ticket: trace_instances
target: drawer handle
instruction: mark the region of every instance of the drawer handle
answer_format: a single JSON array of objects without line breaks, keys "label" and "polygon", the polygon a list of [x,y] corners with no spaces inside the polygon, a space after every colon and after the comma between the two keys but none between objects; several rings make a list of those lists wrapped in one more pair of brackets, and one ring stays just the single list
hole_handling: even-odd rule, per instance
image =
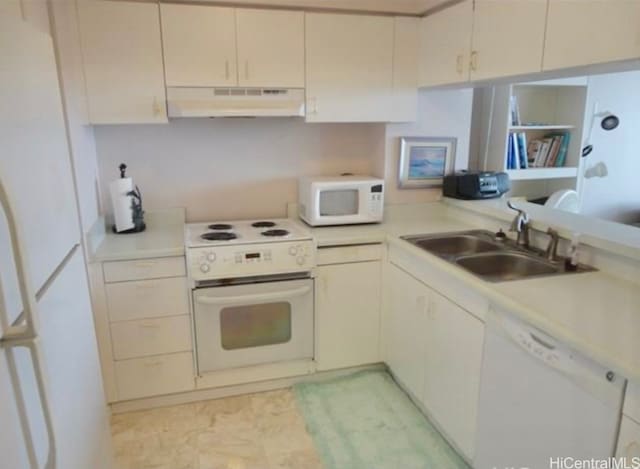
[{"label": "drawer handle", "polygon": [[155,263],[153,262],[138,262],[134,264],[136,266],[134,267],[143,268],[151,268],[155,266]]},{"label": "drawer handle", "polygon": [[145,361],[144,366],[148,368],[161,366],[164,363],[161,361],[155,361],[151,362],[146,362]]},{"label": "drawer handle", "polygon": [[156,287],[156,284],[153,282],[146,282],[144,283],[140,283],[135,285],[136,289],[145,291]]},{"label": "drawer handle", "polygon": [[160,326],[159,324],[151,323],[142,323],[138,325],[140,326],[139,327],[143,329],[156,329],[160,328]]}]

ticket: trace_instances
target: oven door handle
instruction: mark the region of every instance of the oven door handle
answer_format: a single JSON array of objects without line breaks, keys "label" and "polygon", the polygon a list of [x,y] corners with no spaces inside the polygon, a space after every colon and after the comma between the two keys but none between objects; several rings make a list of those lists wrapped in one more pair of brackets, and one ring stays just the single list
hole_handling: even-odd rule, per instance
[{"label": "oven door handle", "polygon": [[308,286],[290,290],[269,293],[248,295],[231,296],[211,297],[205,296],[196,298],[196,303],[207,305],[220,305],[256,303],[265,301],[284,300],[308,294],[312,289]]}]

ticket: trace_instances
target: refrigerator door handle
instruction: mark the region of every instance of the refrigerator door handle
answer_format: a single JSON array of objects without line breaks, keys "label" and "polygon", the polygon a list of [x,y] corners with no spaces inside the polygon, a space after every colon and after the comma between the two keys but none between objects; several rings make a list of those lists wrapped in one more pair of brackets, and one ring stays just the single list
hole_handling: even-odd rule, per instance
[{"label": "refrigerator door handle", "polygon": [[[29,338],[21,340],[16,337],[9,340],[5,340],[6,335],[0,341],[0,346],[9,349],[23,347],[28,349],[33,367],[42,413],[44,420],[47,434],[48,446],[48,454],[44,469],[56,469],[56,447],[55,436],[48,398],[47,384],[44,376],[41,355],[37,338]],[[26,409],[19,405],[19,410],[22,422],[28,422],[26,415]],[[30,460],[34,464],[37,459],[36,454],[30,454]],[[34,451],[32,441],[28,446],[30,452]],[[16,375],[13,379],[17,379]],[[38,469],[34,465],[34,469]]]},{"label": "refrigerator door handle", "polygon": [[[20,242],[19,229],[6,190],[0,179],[0,203],[6,219],[12,247],[13,256],[21,300],[24,310],[22,314],[23,322],[17,325],[8,325],[8,318],[0,317],[0,323],[3,327],[4,333],[0,338],[0,348],[7,348],[24,347],[29,349],[45,424],[49,446],[47,459],[45,469],[56,469],[56,450],[55,437],[48,396],[46,379],[43,370],[43,365],[37,335],[37,329],[35,312],[37,307],[36,298],[30,283],[30,278],[27,272],[27,268]],[[2,285],[0,280],[0,306],[4,305],[4,298]],[[25,413],[25,408],[19,410]]]}]

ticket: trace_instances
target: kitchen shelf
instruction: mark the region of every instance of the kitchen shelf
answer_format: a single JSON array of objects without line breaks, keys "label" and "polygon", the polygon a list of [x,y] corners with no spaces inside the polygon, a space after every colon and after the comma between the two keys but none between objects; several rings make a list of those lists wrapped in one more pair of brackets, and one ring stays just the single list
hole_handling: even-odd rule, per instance
[{"label": "kitchen shelf", "polygon": [[542,168],[533,168],[514,170],[508,170],[506,171],[511,180],[526,180],[549,179],[574,178],[577,177],[578,172],[578,168],[574,167],[544,167]]},{"label": "kitchen shelf", "polygon": [[571,130],[577,127],[573,125],[521,125],[519,126],[509,126],[509,131],[511,132],[530,131],[528,130],[535,131],[542,131],[565,130]]}]

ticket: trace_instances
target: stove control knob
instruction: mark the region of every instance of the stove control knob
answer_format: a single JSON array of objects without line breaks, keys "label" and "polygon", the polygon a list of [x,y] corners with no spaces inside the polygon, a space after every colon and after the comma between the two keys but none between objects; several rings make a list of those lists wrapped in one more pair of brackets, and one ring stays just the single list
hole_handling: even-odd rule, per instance
[{"label": "stove control knob", "polygon": [[305,258],[301,256],[298,256],[296,260],[298,265],[303,265],[305,262]]},{"label": "stove control knob", "polygon": [[216,259],[216,254],[212,252],[211,252],[207,254],[207,260],[211,262],[214,262]]},{"label": "stove control knob", "polygon": [[292,257],[293,256],[297,255],[298,251],[298,247],[296,246],[291,246],[289,249],[289,253]]},{"label": "stove control knob", "polygon": [[204,263],[200,265],[200,271],[204,273],[205,273],[209,272],[210,268],[211,267],[207,264]]}]

